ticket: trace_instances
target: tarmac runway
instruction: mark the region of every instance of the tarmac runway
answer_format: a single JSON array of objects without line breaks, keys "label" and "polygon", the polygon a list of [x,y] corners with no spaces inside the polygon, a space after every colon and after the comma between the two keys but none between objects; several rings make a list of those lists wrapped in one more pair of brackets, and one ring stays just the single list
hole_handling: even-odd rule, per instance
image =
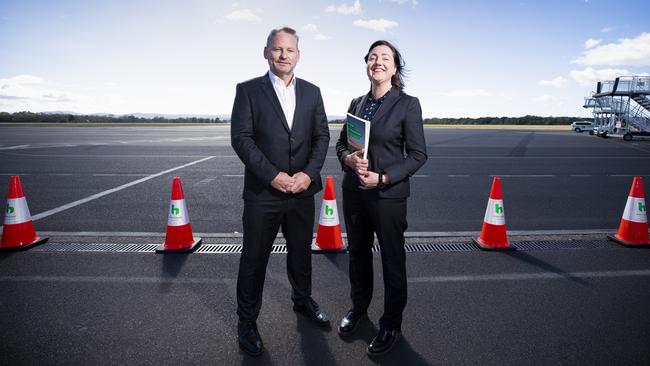
[{"label": "tarmac runway", "polygon": [[[10,175],[20,175],[32,215],[40,230],[70,232],[164,232],[173,175],[181,176],[194,231],[210,233],[241,233],[243,166],[231,148],[228,125],[210,127],[0,128],[0,194],[5,198]],[[502,177],[507,225],[510,230],[592,230],[617,228],[634,175],[650,177],[650,141],[607,140],[570,132],[556,132],[425,129],[429,161],[411,180],[412,191],[409,203],[409,232],[480,231],[493,176]],[[322,174],[334,176],[339,198],[341,171],[333,149],[340,130],[332,129],[331,147]],[[318,212],[322,195],[316,195]]]},{"label": "tarmac runway", "polygon": [[[351,339],[340,339],[334,329],[318,329],[292,310],[281,238],[269,263],[262,312],[258,324],[267,350],[256,360],[240,352],[236,342],[235,286],[239,254],[225,249],[240,245],[243,167],[231,149],[227,126],[192,127],[0,128],[0,195],[6,198],[9,175],[20,175],[37,232],[49,236],[51,241],[27,251],[0,254],[0,365],[113,365],[118,364],[265,365],[650,365],[650,290],[650,250],[624,248],[604,238],[617,228],[634,175],[650,177],[650,142],[603,139],[567,132],[425,129],[430,161],[412,179],[407,247],[409,302],[404,315],[403,338],[391,354],[378,358],[366,357],[365,348],[376,332],[384,304],[380,254],[375,255],[375,295],[367,321]],[[175,175],[181,176],[194,231],[204,237],[204,243],[197,253],[182,255],[155,255],[152,249],[163,241],[172,180]],[[349,307],[347,254],[313,255],[313,295],[336,323]],[[479,252],[469,238],[480,230],[492,178],[502,176],[507,225],[517,252]],[[333,149],[339,130],[332,129],[331,147],[323,172],[340,182],[340,169]]]}]

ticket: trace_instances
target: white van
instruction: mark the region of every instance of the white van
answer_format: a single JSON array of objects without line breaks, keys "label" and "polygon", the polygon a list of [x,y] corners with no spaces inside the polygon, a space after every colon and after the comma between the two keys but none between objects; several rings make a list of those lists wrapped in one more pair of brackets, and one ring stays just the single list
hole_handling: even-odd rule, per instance
[{"label": "white van", "polygon": [[593,131],[593,123],[588,121],[576,121],[571,124],[571,129],[576,132],[580,133],[584,131]]}]

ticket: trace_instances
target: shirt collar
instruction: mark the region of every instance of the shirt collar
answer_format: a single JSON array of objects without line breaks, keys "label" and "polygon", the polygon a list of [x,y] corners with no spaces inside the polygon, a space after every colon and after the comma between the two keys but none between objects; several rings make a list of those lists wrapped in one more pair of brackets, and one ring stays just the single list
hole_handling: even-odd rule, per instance
[{"label": "shirt collar", "polygon": [[296,79],[295,72],[293,75],[292,79],[287,87],[284,82],[284,81],[277,76],[270,70],[269,69],[268,75],[269,73],[269,78],[272,84],[275,85],[280,85],[284,87],[290,88],[295,87]]},{"label": "shirt collar", "polygon": [[372,90],[368,92],[367,96],[369,104],[371,102],[376,102],[380,104],[384,101],[389,94],[393,91],[394,87],[391,87],[385,94],[376,100],[374,98],[372,92]]}]

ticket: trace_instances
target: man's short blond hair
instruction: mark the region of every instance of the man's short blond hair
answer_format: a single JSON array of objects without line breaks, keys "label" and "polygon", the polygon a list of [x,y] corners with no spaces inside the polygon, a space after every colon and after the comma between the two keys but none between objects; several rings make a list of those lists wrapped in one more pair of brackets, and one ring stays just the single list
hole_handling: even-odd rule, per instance
[{"label": "man's short blond hair", "polygon": [[285,26],[283,27],[271,30],[267,38],[267,42],[266,44],[267,48],[271,48],[273,40],[276,35],[281,32],[287,33],[294,36],[296,40],[296,47],[298,47],[298,45],[299,37],[295,29]]}]

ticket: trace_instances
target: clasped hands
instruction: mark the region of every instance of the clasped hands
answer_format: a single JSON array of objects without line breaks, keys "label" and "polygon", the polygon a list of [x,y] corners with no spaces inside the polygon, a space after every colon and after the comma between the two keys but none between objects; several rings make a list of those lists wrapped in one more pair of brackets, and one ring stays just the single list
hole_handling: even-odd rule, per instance
[{"label": "clasped hands", "polygon": [[304,191],[308,188],[311,183],[311,179],[308,175],[303,172],[299,172],[291,176],[284,172],[279,172],[276,176],[271,183],[271,186],[277,190],[286,193],[291,193],[295,194],[300,193]]},{"label": "clasped hands", "polygon": [[[353,153],[345,156],[344,161],[347,166],[354,170],[358,178],[361,185],[360,188],[365,189],[371,189],[376,188],[378,184],[379,174],[375,172],[368,170],[368,160],[363,158],[363,150],[358,150]],[[384,183],[388,183],[388,177],[384,174]]]}]

